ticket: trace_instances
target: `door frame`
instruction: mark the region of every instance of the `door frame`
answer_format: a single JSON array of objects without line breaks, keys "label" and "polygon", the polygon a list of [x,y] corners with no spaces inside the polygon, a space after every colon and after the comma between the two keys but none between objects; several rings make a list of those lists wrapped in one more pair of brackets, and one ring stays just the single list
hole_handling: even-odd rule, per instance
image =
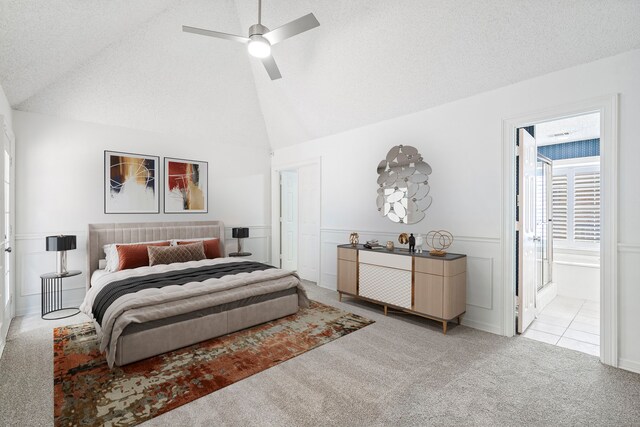
[{"label": "door frame", "polygon": [[318,234],[318,258],[317,262],[318,284],[321,278],[321,250],[322,244],[321,239],[322,215],[322,166],[321,157],[317,157],[298,162],[271,165],[271,208],[272,238],[271,259],[272,265],[278,267],[280,264],[281,242],[281,230],[280,217],[281,213],[280,186],[280,172],[288,170],[296,170],[304,166],[317,165],[319,188],[318,218],[319,218],[317,230]]},{"label": "door frame", "polygon": [[[10,236],[9,245],[13,250],[9,256],[10,262],[9,268],[11,273],[9,277],[9,293],[10,297],[8,317],[9,323],[15,316],[15,306],[16,302],[15,291],[16,276],[15,267],[16,250],[15,243],[15,209],[16,211],[15,199],[15,136],[9,129],[6,116],[0,114],[0,132],[3,132],[0,136],[0,142],[4,143],[4,138],[8,138],[10,143],[11,153],[10,177],[11,183],[9,195],[5,195],[5,197],[10,197],[11,205],[10,222],[12,227]],[[6,341],[6,337],[4,333],[8,332],[9,326],[7,324],[5,330],[0,337],[0,356],[2,355]],[[0,303],[4,305],[4,301],[0,301]]]},{"label": "door frame", "polygon": [[601,208],[600,277],[600,319],[600,359],[602,363],[618,367],[618,293],[617,272],[618,268],[617,245],[618,175],[617,169],[618,157],[618,116],[619,94],[615,93],[562,106],[557,106],[541,111],[503,120],[502,127],[502,178],[501,241],[503,264],[502,330],[504,335],[510,337],[515,335],[515,286],[515,160],[516,156],[515,135],[518,128],[558,119],[576,116],[596,112],[600,112],[600,130]]}]

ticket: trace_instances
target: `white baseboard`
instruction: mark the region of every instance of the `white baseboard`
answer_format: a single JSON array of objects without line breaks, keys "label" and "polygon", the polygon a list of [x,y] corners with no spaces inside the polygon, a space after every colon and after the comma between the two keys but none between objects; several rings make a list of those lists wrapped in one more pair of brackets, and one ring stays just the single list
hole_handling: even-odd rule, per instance
[{"label": "white baseboard", "polygon": [[3,351],[5,347],[6,343],[6,337],[2,339],[0,339],[0,358],[2,357]]},{"label": "white baseboard", "polygon": [[[35,304],[30,304],[16,309],[14,317],[23,316],[28,316],[42,313],[41,310],[40,304],[34,305]],[[76,299],[72,298],[64,300],[64,305],[70,307],[79,307],[84,300],[84,296],[80,299]]]},{"label": "white baseboard", "polygon": [[502,332],[500,328],[488,323],[480,321],[473,319],[469,319],[466,314],[462,316],[461,323],[462,325],[487,332],[499,335],[502,335]]},{"label": "white baseboard", "polygon": [[630,371],[636,373],[640,374],[640,362],[627,359],[623,359],[621,358],[618,362],[618,368]]}]

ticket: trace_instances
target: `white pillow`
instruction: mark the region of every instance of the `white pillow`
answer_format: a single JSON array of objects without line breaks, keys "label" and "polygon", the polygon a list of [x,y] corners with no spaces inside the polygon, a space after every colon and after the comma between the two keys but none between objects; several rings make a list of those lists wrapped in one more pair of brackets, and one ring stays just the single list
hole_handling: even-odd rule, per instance
[{"label": "white pillow", "polygon": [[106,260],[106,264],[104,270],[107,272],[113,272],[118,271],[119,263],[118,253],[117,249],[117,245],[123,246],[127,245],[148,244],[165,242],[169,240],[161,240],[157,241],[144,242],[126,243],[116,243],[104,245],[103,248],[105,255]]}]

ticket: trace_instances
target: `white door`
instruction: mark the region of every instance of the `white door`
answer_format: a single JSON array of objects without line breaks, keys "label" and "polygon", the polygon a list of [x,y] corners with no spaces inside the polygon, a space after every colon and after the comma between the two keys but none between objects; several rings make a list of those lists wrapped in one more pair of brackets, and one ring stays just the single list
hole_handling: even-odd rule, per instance
[{"label": "white door", "polygon": [[302,279],[308,280],[317,283],[319,278],[319,241],[320,219],[320,168],[319,164],[311,164],[298,168],[298,175],[299,218],[298,223],[299,228],[298,263],[298,273]]},{"label": "white door", "polygon": [[0,174],[3,178],[3,182],[0,188],[0,204],[3,208],[3,213],[0,217],[0,231],[2,235],[0,241],[0,355],[3,348],[11,319],[13,315],[13,272],[14,254],[12,250],[14,245],[13,230],[14,217],[12,213],[14,196],[12,183],[13,177],[13,139],[5,128],[3,119],[0,115],[0,138],[3,149],[0,161]]},{"label": "white door", "polygon": [[536,274],[536,220],[535,216],[536,206],[536,173],[537,151],[535,139],[524,129],[519,129],[519,244],[519,255],[518,302],[518,322],[517,327],[518,333],[523,333],[535,318]]},{"label": "white door", "polygon": [[281,171],[281,268],[294,271],[298,269],[298,175],[296,171]]}]

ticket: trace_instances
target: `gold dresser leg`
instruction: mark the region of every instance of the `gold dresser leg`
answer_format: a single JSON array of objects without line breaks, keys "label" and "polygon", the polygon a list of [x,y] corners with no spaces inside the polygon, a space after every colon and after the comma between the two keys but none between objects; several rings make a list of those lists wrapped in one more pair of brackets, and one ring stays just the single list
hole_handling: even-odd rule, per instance
[{"label": "gold dresser leg", "polygon": [[342,294],[343,293],[339,292],[339,302],[343,301],[342,300]]},{"label": "gold dresser leg", "polygon": [[447,321],[443,321],[443,334],[447,335],[446,334],[447,330]]},{"label": "gold dresser leg", "polygon": [[384,315],[387,316],[388,312],[388,308],[385,304],[384,309]]}]

